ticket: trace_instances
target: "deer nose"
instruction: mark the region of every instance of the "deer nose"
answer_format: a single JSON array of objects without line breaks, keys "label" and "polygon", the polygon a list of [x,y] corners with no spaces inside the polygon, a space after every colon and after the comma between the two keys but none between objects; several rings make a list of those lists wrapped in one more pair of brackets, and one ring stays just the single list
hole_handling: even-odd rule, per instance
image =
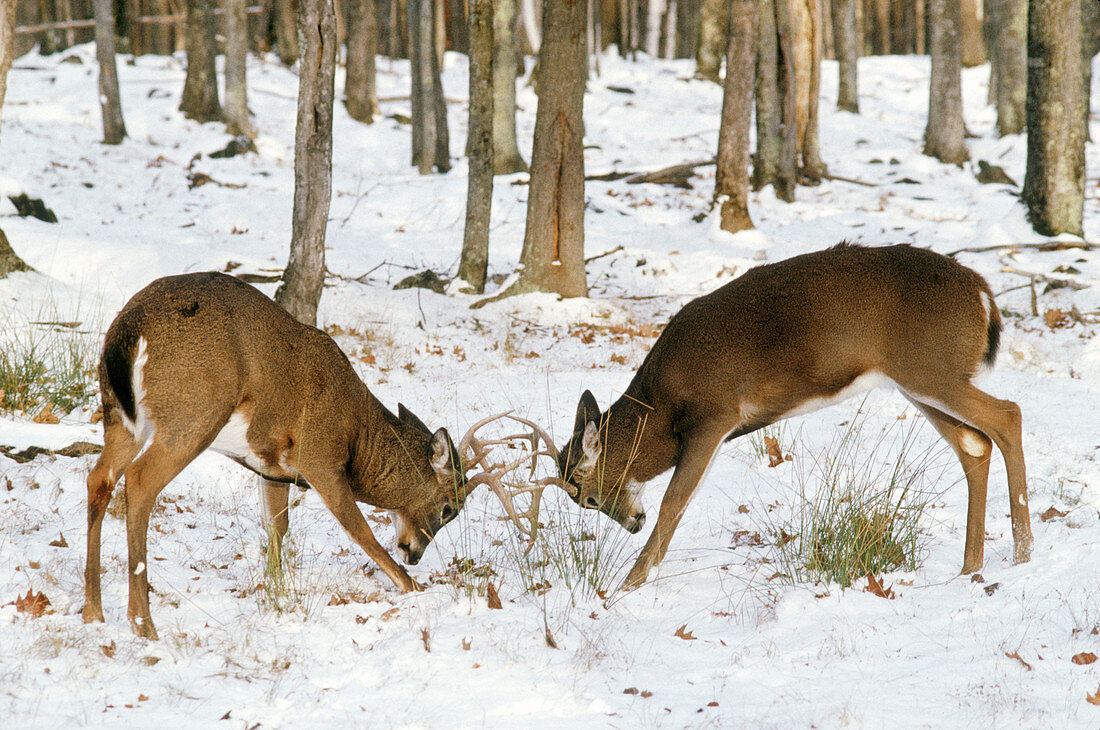
[{"label": "deer nose", "polygon": [[404,542],[400,542],[397,547],[401,552],[403,556],[403,561],[407,564],[412,565],[416,565],[419,561],[423,553],[423,548],[412,548],[409,543]]},{"label": "deer nose", "polygon": [[646,519],[645,512],[639,512],[631,516],[624,524],[625,529],[632,534],[635,534],[641,530],[645,523]]}]

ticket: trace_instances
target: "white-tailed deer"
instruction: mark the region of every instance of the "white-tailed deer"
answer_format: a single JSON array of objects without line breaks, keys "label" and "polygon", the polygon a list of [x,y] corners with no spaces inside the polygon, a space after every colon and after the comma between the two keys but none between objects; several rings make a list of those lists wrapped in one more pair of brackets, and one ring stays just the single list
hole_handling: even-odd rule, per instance
[{"label": "white-tailed deer", "polygon": [[146,551],[149,516],[159,492],[186,466],[209,447],[267,478],[265,502],[280,538],[287,530],[287,487],[294,483],[313,487],[342,526],[402,591],[420,587],[377,541],[355,502],[359,501],[390,510],[404,560],[415,565],[437,531],[458,514],[469,491],[461,457],[444,428],[433,432],[401,405],[396,417],[372,395],[333,340],[324,332],[302,324],[253,287],[221,273],[197,273],[158,279],[131,298],[108,329],[98,373],[103,404],[104,449],[88,478],[88,525],[84,621],[102,621],[100,578],[100,539],[103,516],[116,482],[125,475],[130,620],[134,633],[152,639],[158,638],[149,611]]},{"label": "white-tailed deer", "polygon": [[843,243],[833,248],[754,268],[714,292],[691,301],[669,321],[622,396],[603,414],[588,390],[581,396],[571,439],[556,456],[562,485],[579,505],[604,512],[631,532],[640,530],[646,518],[636,501],[636,487],[675,466],[654,529],[623,584],[627,589],[641,585],[666,554],[671,537],[719,445],[790,416],[805,413],[877,385],[894,385],[921,411],[955,451],[963,467],[969,490],[963,574],[982,567],[987,484],[993,442],[1005,458],[1016,563],[1028,561],[1032,544],[1019,406],[993,397],[973,386],[972,379],[996,357],[1002,324],[990,288],[979,274],[942,255],[905,245],[873,248]]}]

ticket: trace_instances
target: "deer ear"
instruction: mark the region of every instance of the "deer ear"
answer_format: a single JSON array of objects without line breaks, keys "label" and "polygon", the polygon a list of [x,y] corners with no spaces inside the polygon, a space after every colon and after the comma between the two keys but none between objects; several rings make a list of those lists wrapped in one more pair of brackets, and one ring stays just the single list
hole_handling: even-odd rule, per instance
[{"label": "deer ear", "polygon": [[581,397],[580,401],[577,408],[573,433],[577,434],[584,433],[589,423],[594,423],[598,425],[600,418],[600,410],[593,395],[589,390],[585,390]]},{"label": "deer ear", "polygon": [[595,421],[590,421],[585,425],[581,442],[583,457],[581,462],[578,468],[585,469],[590,468],[594,465],[602,450],[602,446],[600,442],[598,426]]},{"label": "deer ear", "polygon": [[426,434],[432,434],[431,430],[414,414],[401,403],[398,403],[398,418],[403,422],[421,431]]},{"label": "deer ear", "polygon": [[445,428],[440,428],[432,434],[429,446],[429,461],[434,471],[441,481],[454,481],[456,474],[462,474],[461,461],[458,452]]}]

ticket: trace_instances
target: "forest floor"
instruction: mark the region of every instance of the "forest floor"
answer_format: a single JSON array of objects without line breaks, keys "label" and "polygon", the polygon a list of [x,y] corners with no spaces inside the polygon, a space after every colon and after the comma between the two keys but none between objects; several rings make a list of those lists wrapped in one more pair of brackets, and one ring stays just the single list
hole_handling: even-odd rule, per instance
[{"label": "forest floor", "polygon": [[[292,512],[286,573],[278,586],[265,574],[259,497],[254,476],[213,452],[199,457],[164,491],[150,530],[150,576],[159,643],[136,639],[126,626],[125,524],[111,515],[104,525],[104,625],[82,624],[85,485],[94,456],[40,455],[27,462],[0,455],[0,715],[4,726],[264,727],[343,726],[402,727],[1100,728],[1100,619],[1100,251],[1003,249],[957,255],[989,279],[1006,320],[999,360],[981,387],[1022,407],[1035,549],[1031,563],[1014,566],[1003,462],[992,465],[983,580],[960,575],[967,493],[957,461],[910,405],[884,390],[783,423],[767,432],[791,459],[772,468],[760,437],[740,439],[720,449],[654,581],[629,594],[616,589],[645,540],[549,491],[543,503],[544,540],[526,553],[487,490],[478,491],[410,572],[428,590],[401,595],[353,544],[311,491]],[[465,199],[465,58],[447,54],[444,74],[455,168],[446,175],[419,176],[409,162],[408,64],[379,59],[382,117],[371,126],[355,123],[337,104],[327,280],[319,315],[377,397],[393,410],[402,401],[430,425],[460,433],[485,414],[511,409],[542,424],[563,443],[585,387],[605,406],[621,393],[667,319],[685,303],[757,265],[849,240],[871,245],[906,242],[940,252],[1045,241],[1026,224],[1016,185],[977,183],[977,162],[987,161],[1023,183],[1025,136],[997,137],[987,98],[988,67],[963,72],[970,162],[959,169],[921,155],[929,69],[926,57],[871,58],[860,61],[861,115],[834,112],[836,65],[825,63],[820,146],[834,180],[799,189],[792,204],[762,190],[749,201],[756,231],[722,233],[710,208],[714,169],[700,166],[690,188],[589,181],[585,227],[589,298],[564,300],[536,293],[472,309],[473,295],[392,288],[403,277],[427,268],[453,278],[461,246]],[[157,276],[210,269],[271,276],[286,264],[290,231],[296,76],[272,60],[249,59],[250,102],[260,134],[255,155],[212,158],[229,140],[222,125],[189,123],[176,111],[184,73],[182,58],[141,57],[118,68],[129,139],[117,148],[101,145],[93,48],[80,47],[52,57],[21,57],[11,72],[0,141],[0,194],[40,196],[60,219],[53,224],[22,217],[0,196],[0,223],[16,251],[39,272],[0,280],[0,341],[11,357],[37,347],[48,368],[75,369],[75,391],[95,388],[89,373],[107,325],[128,297]],[[691,63],[604,57],[585,97],[586,172],[647,171],[714,156],[721,89],[692,77]],[[818,580],[791,558],[790,545],[833,466],[873,475],[902,462],[922,510],[915,534],[917,563],[842,587]],[[60,423],[36,422],[37,410],[0,412],[0,444],[11,452],[102,440],[93,397],[87,406],[53,409]],[[526,174],[495,179],[490,269],[495,289],[516,269],[525,225]],[[1089,146],[1085,239],[1100,242],[1100,144]],[[521,149],[529,153],[537,100],[526,85],[519,92]],[[642,498],[652,523],[668,474],[650,483]],[[364,506],[384,546],[395,549],[385,517]],[[1077,283],[1081,288],[1035,284],[1021,272]],[[490,582],[503,608],[487,606]]]}]

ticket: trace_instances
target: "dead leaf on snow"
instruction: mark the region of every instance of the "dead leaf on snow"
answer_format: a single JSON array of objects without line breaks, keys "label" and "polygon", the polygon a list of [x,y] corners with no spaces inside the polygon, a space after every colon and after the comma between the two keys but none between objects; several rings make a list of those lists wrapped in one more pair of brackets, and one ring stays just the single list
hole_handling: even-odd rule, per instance
[{"label": "dead leaf on snow", "polygon": [[47,613],[54,613],[49,609],[50,601],[42,592],[35,592],[29,589],[25,596],[18,596],[14,602],[16,607],[17,612],[29,614],[31,618],[37,618]]},{"label": "dead leaf on snow", "polygon": [[112,659],[115,655],[116,649],[116,645],[113,639],[109,645],[100,645],[100,651],[107,657]]},{"label": "dead leaf on snow", "polygon": [[1056,509],[1053,505],[1041,514],[1040,518],[1042,522],[1047,522],[1053,519],[1064,517],[1069,513]]},{"label": "dead leaf on snow", "polygon": [[868,585],[865,591],[881,598],[892,600],[897,597],[891,587],[884,587],[879,579],[872,574],[867,574]]},{"label": "dead leaf on snow", "polygon": [[1100,685],[1095,694],[1086,695],[1086,700],[1091,704],[1095,705],[1100,706]]},{"label": "dead leaf on snow", "polygon": [[677,637],[686,640],[695,640],[696,638],[691,631],[687,630],[685,623],[675,631],[674,634]]},{"label": "dead leaf on snow", "polygon": [[494,585],[491,582],[487,582],[486,587],[488,608],[493,609],[502,609],[502,604],[496,589]]},{"label": "dead leaf on snow", "polygon": [[69,546],[63,535],[59,533],[59,538],[49,543],[50,546],[55,547],[64,548],[68,548]]},{"label": "dead leaf on snow", "polygon": [[1009,658],[1015,659],[1020,662],[1027,671],[1032,671],[1033,667],[1026,661],[1021,657],[1017,651],[1015,651],[1010,653],[1006,651],[1005,656]]},{"label": "dead leaf on snow", "polygon": [[1071,658],[1073,663],[1079,665],[1089,665],[1097,661],[1097,654],[1090,652],[1084,652],[1075,655]]}]

